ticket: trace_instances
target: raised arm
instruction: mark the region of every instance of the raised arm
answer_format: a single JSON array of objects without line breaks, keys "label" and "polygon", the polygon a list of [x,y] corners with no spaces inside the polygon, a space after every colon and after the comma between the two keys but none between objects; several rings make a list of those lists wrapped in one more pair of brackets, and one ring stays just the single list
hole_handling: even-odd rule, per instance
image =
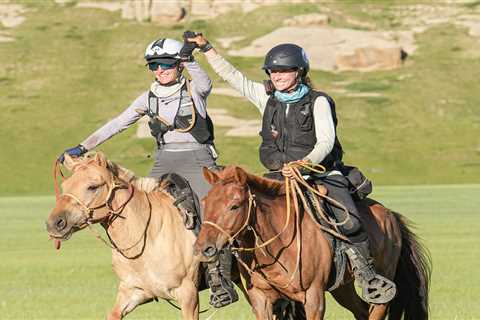
[{"label": "raised arm", "polygon": [[192,80],[192,90],[200,96],[205,99],[210,94],[212,87],[212,82],[208,75],[201,67],[198,62],[194,61],[189,62],[184,62],[185,67],[190,75]]},{"label": "raised arm", "polygon": [[243,96],[245,97],[257,107],[262,114],[263,114],[265,107],[269,97],[266,93],[263,84],[249,80],[248,78],[227,61],[212,47],[204,36],[198,33],[194,38],[189,38],[188,40],[196,43],[202,52],[204,52],[207,59],[213,69],[220,77],[226,81]]}]

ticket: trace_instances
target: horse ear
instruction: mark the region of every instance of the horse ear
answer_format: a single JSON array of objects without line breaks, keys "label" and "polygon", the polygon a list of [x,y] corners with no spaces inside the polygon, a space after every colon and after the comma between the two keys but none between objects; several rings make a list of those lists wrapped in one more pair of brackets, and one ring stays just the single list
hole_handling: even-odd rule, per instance
[{"label": "horse ear", "polygon": [[67,153],[64,153],[64,158],[63,165],[68,169],[66,170],[72,171],[73,168],[75,164],[75,160]]},{"label": "horse ear", "polygon": [[203,174],[208,183],[212,185],[218,182],[219,180],[219,176],[213,171],[212,171],[205,167],[203,167]]},{"label": "horse ear", "polygon": [[241,168],[236,166],[235,171],[237,179],[241,185],[245,185],[247,181],[247,173]]},{"label": "horse ear", "polygon": [[107,160],[105,156],[102,152],[97,152],[95,155],[94,160],[99,166],[103,167],[107,167]]}]

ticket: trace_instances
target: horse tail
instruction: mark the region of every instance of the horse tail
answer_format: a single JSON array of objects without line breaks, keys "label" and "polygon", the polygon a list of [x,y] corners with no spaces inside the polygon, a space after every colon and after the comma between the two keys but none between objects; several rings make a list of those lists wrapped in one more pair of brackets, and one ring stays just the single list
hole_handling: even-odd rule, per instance
[{"label": "horse tail", "polygon": [[400,228],[402,240],[401,252],[397,267],[394,281],[397,286],[397,295],[390,304],[388,315],[388,320],[399,320],[403,317],[404,320],[427,320],[429,316],[429,306],[428,302],[430,281],[432,269],[432,263],[430,255],[428,251],[419,241],[418,237],[409,228],[412,224],[408,219],[396,212],[392,212]]}]

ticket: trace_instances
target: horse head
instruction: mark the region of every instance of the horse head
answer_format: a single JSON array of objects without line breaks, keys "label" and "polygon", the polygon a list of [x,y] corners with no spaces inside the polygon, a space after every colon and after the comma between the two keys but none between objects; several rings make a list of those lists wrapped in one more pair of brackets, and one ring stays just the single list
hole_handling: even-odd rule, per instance
[{"label": "horse head", "polygon": [[253,202],[253,196],[250,191],[247,181],[247,173],[239,167],[228,167],[222,171],[216,172],[204,168],[203,173],[206,179],[212,186],[208,194],[202,201],[204,212],[202,227],[195,243],[195,254],[200,255],[202,260],[214,260],[218,252],[225,246],[230,243],[246,228],[250,221]]},{"label": "horse head", "polygon": [[46,224],[47,231],[52,239],[58,240],[57,248],[59,247],[59,241],[68,240],[75,232],[84,228],[90,224],[104,221],[111,215],[112,211],[111,202],[117,188],[125,188],[126,183],[118,184],[119,180],[114,173],[114,169],[102,153],[96,153],[94,157],[85,157],[73,158],[66,154],[65,155],[64,165],[72,174],[62,182],[61,186],[63,193],[57,198],[56,205],[48,217]]}]

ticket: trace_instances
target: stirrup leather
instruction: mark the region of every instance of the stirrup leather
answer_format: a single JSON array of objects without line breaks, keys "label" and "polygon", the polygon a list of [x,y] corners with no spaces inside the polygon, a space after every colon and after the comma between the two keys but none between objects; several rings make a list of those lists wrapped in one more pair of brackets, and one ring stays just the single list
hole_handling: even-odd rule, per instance
[{"label": "stirrup leather", "polygon": [[174,205],[181,211],[183,218],[183,222],[186,228],[186,229],[191,230],[195,228],[196,220],[198,216],[197,213],[196,209],[192,206],[194,200],[190,197],[182,192],[180,197],[174,202]]},{"label": "stirrup leather", "polygon": [[374,304],[385,304],[392,300],[396,294],[396,285],[390,280],[385,277],[378,274],[375,271],[372,263],[367,260],[356,248],[350,247],[345,251],[351,263],[355,278],[362,289],[362,297],[366,302]]}]

